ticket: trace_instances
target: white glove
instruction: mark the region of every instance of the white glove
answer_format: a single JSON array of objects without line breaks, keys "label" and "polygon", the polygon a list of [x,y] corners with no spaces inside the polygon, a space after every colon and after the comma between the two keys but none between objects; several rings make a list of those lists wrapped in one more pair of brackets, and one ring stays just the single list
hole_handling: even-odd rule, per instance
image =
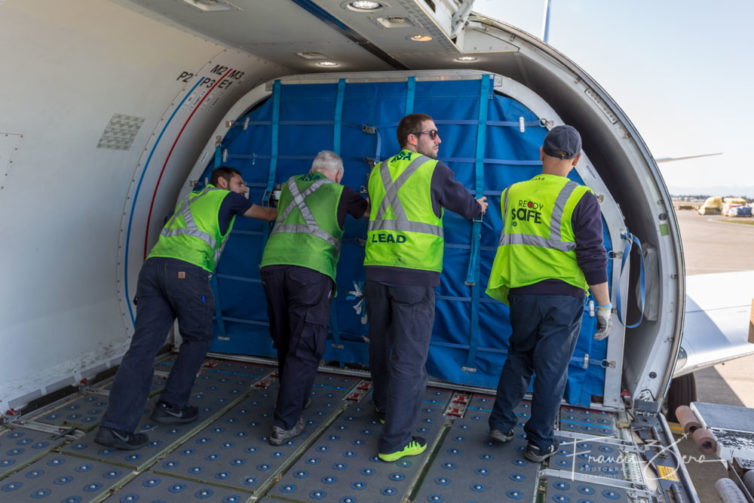
[{"label": "white glove", "polygon": [[605,305],[597,305],[596,307],[597,329],[593,337],[596,340],[604,340],[609,334],[610,327],[611,323],[612,305],[608,303]]}]

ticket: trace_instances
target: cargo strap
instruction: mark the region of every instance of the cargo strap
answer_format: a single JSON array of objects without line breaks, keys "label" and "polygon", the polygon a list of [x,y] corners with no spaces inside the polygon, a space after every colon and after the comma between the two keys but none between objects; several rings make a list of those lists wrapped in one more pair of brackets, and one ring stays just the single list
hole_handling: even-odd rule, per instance
[{"label": "cargo strap", "polygon": [[[479,283],[480,269],[480,248],[483,214],[480,213],[479,217],[473,220],[471,232],[471,246],[469,254],[469,261],[465,283],[471,287],[471,293],[470,338],[469,343],[470,349],[467,355],[466,367],[475,369],[475,364],[479,335],[479,319],[480,287]],[[486,134],[491,81],[489,73],[482,76],[480,88],[475,159],[475,198],[482,198],[484,191],[484,161],[486,146]]]},{"label": "cargo strap", "polygon": [[263,197],[263,204],[268,205],[275,183],[278,159],[279,139],[280,112],[281,98],[281,84],[280,80],[276,80],[273,85],[272,102],[272,113],[270,159],[267,185]]},{"label": "cargo strap", "polygon": [[[333,151],[341,157],[342,133],[343,122],[342,120],[344,99],[346,84],[346,79],[342,78],[338,80],[334,115],[333,120]],[[341,339],[335,301],[330,303],[330,326],[333,338],[336,344],[340,344]],[[340,241],[337,241],[336,248],[340,254]],[[341,368],[344,362],[340,362]],[[333,237],[328,235],[331,239]],[[333,243],[327,239],[328,242]]]},{"label": "cargo strap", "polygon": [[620,280],[617,290],[617,298],[616,303],[618,319],[622,323],[628,328],[636,328],[642,323],[644,314],[645,298],[645,271],[643,250],[639,238],[627,231],[622,236],[626,242],[625,245],[621,262],[620,276],[622,279],[629,269],[627,266],[632,248],[632,246],[635,242],[639,252],[640,267],[639,276],[640,299],[639,304],[640,315],[639,320],[633,324],[627,324],[627,301],[625,306],[621,295]]},{"label": "cargo strap", "polygon": [[214,160],[213,168],[215,169],[221,166],[222,162],[223,154],[222,148],[219,144],[215,149]]},{"label": "cargo strap", "polygon": [[408,115],[413,113],[415,97],[416,82],[415,77],[412,76],[407,78],[407,90],[406,95],[405,114],[403,115]]},{"label": "cargo strap", "polygon": [[215,302],[215,313],[214,317],[217,324],[217,337],[221,340],[227,340],[227,334],[222,310],[222,304],[220,299],[218,279],[217,275],[213,274],[210,281],[210,284]]},{"label": "cargo strap", "polygon": [[343,106],[346,83],[345,79],[341,78],[338,82],[334,116],[333,133],[333,151],[340,156],[341,154],[341,142],[342,120]]}]

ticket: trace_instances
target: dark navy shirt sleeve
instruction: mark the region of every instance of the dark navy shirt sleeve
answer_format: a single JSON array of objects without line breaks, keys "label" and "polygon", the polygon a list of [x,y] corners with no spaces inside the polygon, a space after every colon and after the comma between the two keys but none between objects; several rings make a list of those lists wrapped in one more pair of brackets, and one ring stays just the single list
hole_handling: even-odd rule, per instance
[{"label": "dark navy shirt sleeve", "polygon": [[218,216],[218,222],[221,234],[225,234],[227,231],[233,216],[238,215],[242,215],[251,207],[253,203],[240,194],[233,192],[229,192],[226,196],[221,204]]},{"label": "dark navy shirt sleeve", "polygon": [[465,218],[470,220],[481,213],[481,208],[472,194],[460,183],[455,181],[453,172],[448,166],[441,162],[438,162],[433,173],[431,184],[431,189],[433,209],[436,215],[440,216],[442,207],[446,208],[459,214]]},{"label": "dark navy shirt sleeve", "polygon": [[587,192],[575,206],[572,216],[572,226],[575,236],[577,261],[585,276],[587,283],[591,285],[597,284],[607,281],[607,256],[603,241],[603,229],[599,202],[593,193]]},{"label": "dark navy shirt sleeve", "polygon": [[350,215],[354,218],[359,218],[363,216],[367,208],[368,204],[365,198],[348,186],[344,186],[341,196],[337,211],[338,219],[338,223],[341,228],[344,226],[346,215]]}]

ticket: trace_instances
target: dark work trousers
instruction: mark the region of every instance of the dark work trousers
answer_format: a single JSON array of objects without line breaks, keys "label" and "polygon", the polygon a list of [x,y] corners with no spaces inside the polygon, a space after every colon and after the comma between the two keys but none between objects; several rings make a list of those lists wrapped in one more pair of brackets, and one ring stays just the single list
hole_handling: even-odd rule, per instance
[{"label": "dark work trousers", "polygon": [[584,300],[565,295],[522,295],[510,294],[509,298],[512,332],[508,357],[503,367],[497,389],[497,395],[489,421],[490,429],[495,428],[505,432],[510,430],[518,423],[514,410],[519,404],[529,385],[533,373],[535,374],[532,400],[531,415],[524,428],[529,442],[536,444],[541,449],[548,449],[554,439],[554,423],[566,385],[568,366],[577,342],[584,306]]},{"label": "dark work trousers", "polygon": [[278,354],[279,390],[274,415],[274,424],[286,430],[293,428],[299,419],[306,401],[310,395],[320,360],[324,353],[329,323],[329,309],[334,285],[330,277],[311,269],[295,266],[269,266],[261,269],[261,277],[266,295],[271,337]]},{"label": "dark work trousers", "polygon": [[154,372],[153,367],[155,356],[163,344],[176,317],[183,340],[160,399],[176,407],[182,408],[187,405],[195,377],[212,342],[212,316],[214,309],[214,299],[209,282],[210,275],[206,270],[183,261],[169,258],[149,258],[144,264],[139,275],[136,294],[137,310],[134,333],[130,346],[119,367],[110,393],[108,408],[100,425],[132,433],[137,427],[150,391]]},{"label": "dark work trousers", "polygon": [[435,312],[435,295],[433,287],[392,285],[367,280],[365,290],[366,302],[369,324],[370,345],[369,349],[374,401],[376,407],[385,412],[385,422],[378,443],[378,452],[388,454],[402,449],[411,439],[425,391],[427,376],[425,365],[427,359]]}]

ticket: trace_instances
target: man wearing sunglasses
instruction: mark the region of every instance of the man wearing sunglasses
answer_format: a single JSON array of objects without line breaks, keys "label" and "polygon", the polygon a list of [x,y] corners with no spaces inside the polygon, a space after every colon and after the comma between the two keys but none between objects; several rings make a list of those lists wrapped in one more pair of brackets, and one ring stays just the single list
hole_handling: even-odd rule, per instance
[{"label": "man wearing sunglasses", "polygon": [[370,325],[370,367],[373,384],[373,397],[378,418],[384,425],[378,443],[378,457],[389,463],[403,457],[421,454],[426,448],[426,440],[412,435],[422,400],[427,376],[425,366],[434,319],[435,305],[434,288],[440,284],[444,245],[442,219],[444,207],[471,220],[487,209],[486,197],[476,198],[461,184],[454,180],[454,175],[448,166],[436,160],[441,140],[432,117],[425,114],[409,114],[401,120],[397,129],[397,138],[402,150],[394,156],[376,165],[370,175],[368,185],[371,207],[365,254],[367,312]]}]

